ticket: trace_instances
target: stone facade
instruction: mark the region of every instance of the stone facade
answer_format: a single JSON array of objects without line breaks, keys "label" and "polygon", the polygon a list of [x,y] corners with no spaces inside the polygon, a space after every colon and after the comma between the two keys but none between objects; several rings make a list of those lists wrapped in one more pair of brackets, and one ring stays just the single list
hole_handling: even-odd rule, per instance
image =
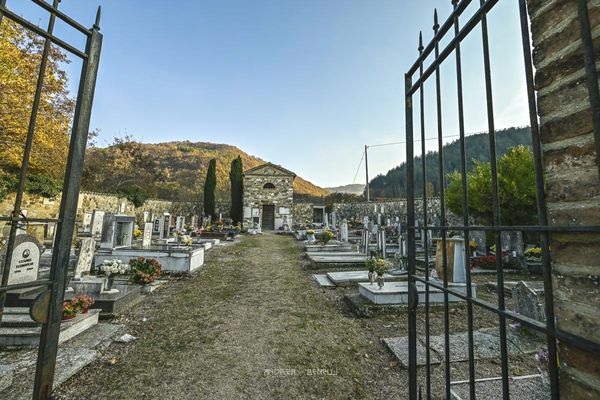
[{"label": "stone facade", "polygon": [[[533,59],[536,70],[535,83],[538,96],[541,141],[543,150],[549,220],[552,225],[600,225],[600,178],[598,172],[598,155],[595,151],[592,121],[577,6],[577,1],[555,0],[528,0],[533,44]],[[553,273],[555,316],[557,328],[600,344],[598,329],[600,322],[600,252],[597,234],[567,234],[552,234],[550,244]],[[561,399],[585,399],[600,398],[600,357],[560,342],[560,383]],[[600,1],[588,0],[588,6],[597,66],[600,60]]]},{"label": "stone facade", "polygon": [[265,229],[280,229],[285,223],[291,228],[293,224],[293,183],[296,176],[294,173],[274,164],[267,163],[244,172],[244,226],[249,229],[257,224]]}]

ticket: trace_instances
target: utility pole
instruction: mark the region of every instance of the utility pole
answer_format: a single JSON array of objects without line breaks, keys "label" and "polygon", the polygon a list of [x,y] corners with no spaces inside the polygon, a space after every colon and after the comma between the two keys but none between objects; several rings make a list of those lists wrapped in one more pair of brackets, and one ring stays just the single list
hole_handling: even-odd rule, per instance
[{"label": "utility pole", "polygon": [[366,181],[366,188],[367,198],[367,202],[370,202],[370,189],[369,182],[368,163],[368,147],[369,146],[365,145],[365,161]]}]

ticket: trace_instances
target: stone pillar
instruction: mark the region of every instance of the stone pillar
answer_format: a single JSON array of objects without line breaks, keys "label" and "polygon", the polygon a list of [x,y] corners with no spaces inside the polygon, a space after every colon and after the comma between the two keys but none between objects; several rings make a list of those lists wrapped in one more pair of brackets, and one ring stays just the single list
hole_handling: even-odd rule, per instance
[{"label": "stone pillar", "polygon": [[[536,71],[535,82],[538,95],[538,102],[547,194],[548,219],[552,225],[600,225],[600,185],[592,122],[577,5],[576,0],[528,0],[533,44],[533,58]],[[600,257],[599,234],[551,234],[551,251],[556,320],[556,328],[600,343],[598,332],[600,325]],[[561,399],[585,399],[600,398],[600,358],[563,343],[560,347],[560,383]],[[588,6],[597,64],[600,58],[600,1],[588,0]]]}]

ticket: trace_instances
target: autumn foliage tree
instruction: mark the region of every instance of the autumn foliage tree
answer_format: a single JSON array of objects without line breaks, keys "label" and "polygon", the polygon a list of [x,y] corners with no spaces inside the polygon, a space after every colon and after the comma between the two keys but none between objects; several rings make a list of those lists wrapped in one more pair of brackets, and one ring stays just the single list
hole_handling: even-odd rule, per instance
[{"label": "autumn foliage tree", "polygon": [[210,159],[209,165],[204,186],[204,213],[206,217],[211,216],[214,220],[215,212],[215,191],[217,183],[216,172],[216,159]]},{"label": "autumn foliage tree", "polygon": [[233,160],[231,164],[230,176],[231,190],[231,207],[230,216],[235,224],[242,222],[243,218],[243,165],[241,157],[239,156]]},{"label": "autumn foliage tree", "polygon": [[[5,18],[0,26],[0,176],[15,176],[21,166],[24,148],[28,130],[32,105],[40,67],[40,62],[44,44],[43,39]],[[64,174],[74,103],[69,93],[67,73],[60,67],[69,62],[67,57],[58,47],[52,46],[49,55],[39,110],[36,121],[34,141],[30,162],[30,172],[38,183],[32,182],[35,187],[53,185],[61,181]]]}]

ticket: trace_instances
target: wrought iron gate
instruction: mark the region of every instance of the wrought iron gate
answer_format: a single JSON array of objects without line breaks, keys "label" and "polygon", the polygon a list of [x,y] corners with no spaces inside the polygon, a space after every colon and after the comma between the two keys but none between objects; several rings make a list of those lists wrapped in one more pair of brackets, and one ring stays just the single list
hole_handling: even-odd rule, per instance
[{"label": "wrought iron gate", "polygon": [[[55,370],[63,303],[71,245],[75,224],[80,183],[86,147],[102,42],[102,35],[100,31],[100,7],[98,10],[95,23],[89,30],[58,9],[60,0],[54,0],[52,5],[43,0],[30,0],[50,17],[46,31],[7,8],[6,0],[0,0],[0,24],[6,18],[43,38],[44,44],[25,142],[14,207],[12,215],[8,217],[2,216],[0,220],[10,224],[10,231],[7,243],[6,259],[0,260],[2,268],[2,279],[0,285],[0,321],[3,314],[7,291],[42,286],[47,288],[44,296],[40,296],[38,305],[41,312],[33,316],[42,324],[33,394],[33,399],[47,399],[51,394]],[[44,78],[49,58],[51,46],[57,46],[82,60],[82,67],[71,134],[59,214],[58,218],[28,218],[23,215],[22,208],[23,197],[36,128],[36,123],[44,85]],[[10,264],[18,228],[31,222],[57,224],[49,279],[38,280],[22,284],[8,285]],[[69,26],[86,38],[86,47],[83,51],[54,35],[54,28],[58,19]]]},{"label": "wrought iron gate", "polygon": [[[541,147],[540,141],[526,0],[513,1],[519,7],[525,76],[526,80],[535,170],[538,224],[529,226],[505,226],[501,225],[496,149],[492,82],[487,15],[500,0],[479,0],[479,7],[461,27],[460,20],[472,0],[452,0],[453,12],[443,24],[438,23],[437,11],[434,17],[434,37],[427,46],[423,46],[422,35],[419,40],[419,56],[405,76],[407,168],[409,287],[409,399],[433,396],[432,390],[430,342],[430,289],[443,293],[444,335],[444,381],[445,393],[436,395],[451,399],[450,330],[449,296],[454,296],[466,302],[469,387],[471,400],[476,398],[475,385],[476,381],[474,345],[474,307],[478,307],[497,316],[500,341],[500,353],[502,398],[510,398],[509,369],[509,357],[507,347],[507,321],[515,321],[532,330],[545,335],[548,349],[551,395],[553,399],[559,399],[557,341],[573,345],[596,355],[600,354],[600,348],[597,344],[555,328],[551,263],[549,251],[549,236],[553,233],[569,233],[600,232],[599,227],[548,226]],[[466,294],[450,288],[448,284],[448,257],[446,244],[450,230],[464,233],[465,260],[470,260],[469,243],[470,232],[477,231],[491,232],[497,249],[502,249],[501,232],[520,231],[539,234],[542,251],[546,323],[533,320],[506,308],[502,257],[496,257],[497,305],[475,297],[472,292],[470,268],[466,268]],[[469,216],[467,192],[467,161],[465,151],[465,132],[461,54],[461,42],[478,26],[481,31],[488,131],[491,166],[493,223],[488,226],[472,225]],[[448,223],[444,187],[445,178],[443,144],[441,81],[440,65],[451,58],[451,54],[455,57],[456,81],[456,94],[460,140],[460,171],[462,187],[462,225],[452,226]],[[437,118],[437,130],[441,208],[440,223],[432,223],[428,214],[426,178],[422,180],[422,212],[417,216],[417,204],[421,199],[415,196],[416,170],[420,168],[425,178],[425,84],[429,78],[435,79],[435,110]],[[425,275],[417,273],[417,232],[439,232],[441,240],[443,276],[436,280],[430,278],[429,248],[427,240],[420,241],[424,255]],[[600,130],[600,104],[589,24],[585,25],[587,13],[581,22],[583,34],[591,102],[595,118],[594,125],[596,136]],[[419,378],[417,355],[418,333],[424,335],[425,345],[424,379]],[[424,331],[418,332],[418,285],[424,290]],[[419,95],[419,114],[420,138],[414,135],[413,96]],[[415,165],[415,141],[421,141],[421,165]],[[580,12],[587,9],[586,0],[579,0]],[[448,45],[440,45],[444,39]]]}]

